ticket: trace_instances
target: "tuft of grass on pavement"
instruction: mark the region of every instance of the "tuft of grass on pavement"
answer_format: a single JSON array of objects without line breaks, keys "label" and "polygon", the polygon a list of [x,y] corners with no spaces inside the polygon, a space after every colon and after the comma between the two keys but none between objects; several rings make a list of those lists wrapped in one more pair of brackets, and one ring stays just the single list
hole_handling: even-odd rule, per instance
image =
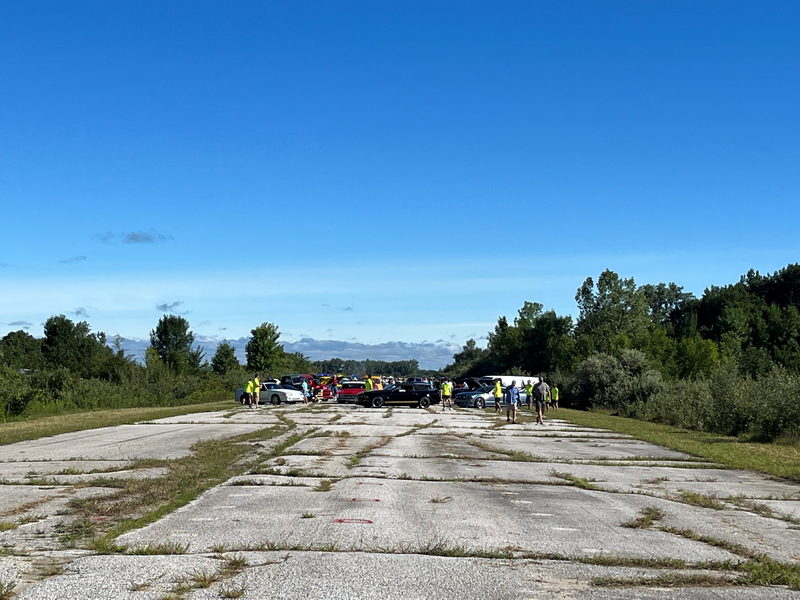
[{"label": "tuft of grass on pavement", "polygon": [[682,489],[678,491],[676,499],[683,503],[695,506],[717,510],[722,510],[725,508],[725,504],[712,495],[704,494],[688,490]]},{"label": "tuft of grass on pavement", "polygon": [[593,412],[562,408],[554,415],[578,425],[608,429],[616,432],[628,434],[639,439],[681,451],[731,468],[757,471],[779,477],[800,481],[800,444],[782,444],[749,442],[733,437],[682,429],[667,425]]},{"label": "tuft of grass on pavement", "polygon": [[651,527],[655,522],[663,519],[665,515],[664,515],[663,511],[656,507],[646,507],[641,510],[638,517],[630,521],[621,524],[622,527],[638,529],[646,529]]}]

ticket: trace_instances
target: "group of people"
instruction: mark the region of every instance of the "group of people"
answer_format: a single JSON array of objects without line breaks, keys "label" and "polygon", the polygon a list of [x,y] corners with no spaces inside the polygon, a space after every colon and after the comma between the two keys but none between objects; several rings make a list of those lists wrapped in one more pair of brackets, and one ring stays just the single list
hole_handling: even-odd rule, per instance
[{"label": "group of people", "polygon": [[[539,377],[535,384],[530,380],[523,383],[528,408],[532,409],[535,403],[537,418],[536,423],[544,426],[544,410],[551,406],[554,410],[558,410],[559,390],[557,386],[550,386],[545,382],[543,377]],[[503,389],[501,379],[496,379],[493,392],[495,399],[495,412],[500,412],[502,403],[506,408],[507,422],[516,423],[517,412],[520,407],[520,398],[519,389],[515,380],[508,386]]]},{"label": "group of people", "polygon": [[242,397],[242,404],[246,404],[251,408],[256,408],[259,403],[260,380],[258,374],[255,374],[253,378],[248,380],[244,387],[244,393]]}]

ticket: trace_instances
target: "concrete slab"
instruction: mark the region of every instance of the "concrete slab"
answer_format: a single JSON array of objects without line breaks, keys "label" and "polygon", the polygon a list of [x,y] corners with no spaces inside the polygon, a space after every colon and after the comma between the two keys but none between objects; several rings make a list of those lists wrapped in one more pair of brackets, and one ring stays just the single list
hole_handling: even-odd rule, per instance
[{"label": "concrete slab", "polygon": [[0,480],[12,482],[24,482],[33,477],[45,477],[60,474],[93,473],[104,473],[110,471],[116,471],[124,469],[129,465],[131,461],[64,461],[54,460],[52,461],[40,461],[0,462]]},{"label": "concrete slab", "polygon": [[[641,496],[592,492],[570,487],[467,483],[448,483],[354,478],[336,482],[330,492],[314,492],[300,487],[229,487],[212,490],[197,501],[154,524],[120,537],[120,541],[130,546],[168,542],[188,545],[190,552],[203,552],[220,543],[230,548],[254,549],[265,543],[307,546],[311,549],[333,546],[349,550],[414,552],[434,545],[478,551],[511,549],[515,551],[556,554],[567,556],[591,556],[610,553],[616,556],[651,558],[677,558],[691,561],[736,559],[732,554],[720,549],[658,531],[624,529],[618,524],[633,518],[651,500]],[[314,518],[302,518],[302,514],[313,514]]]},{"label": "concrete slab", "polygon": [[[230,586],[240,586],[246,598],[465,598],[686,599],[800,598],[800,594],[779,588],[601,588],[590,585],[592,576],[655,576],[657,571],[591,566],[572,561],[499,560],[414,554],[448,547],[458,553],[493,550],[578,557],[683,558],[690,561],[738,559],[720,548],[657,530],[660,524],[735,543],[788,562],[800,558],[800,526],[730,506],[723,510],[704,509],[669,500],[681,489],[724,497],[744,496],[768,505],[778,512],[800,515],[800,485],[755,474],[721,469],[679,468],[703,466],[687,456],[603,430],[548,419],[544,427],[528,423],[508,426],[493,415],[475,411],[372,410],[342,405],[296,405],[247,410],[220,411],[116,428],[39,440],[37,444],[0,446],[0,477],[24,478],[31,470],[79,484],[85,476],[68,470],[110,467],[122,476],[129,457],[186,455],[195,441],[269,427],[282,415],[299,424],[292,433],[348,431],[349,437],[307,437],[286,452],[327,454],[286,454],[265,464],[279,474],[247,474],[232,479],[158,522],[125,535],[118,541],[132,545],[170,542],[187,543],[191,551],[206,552],[212,547],[247,548],[289,547],[334,550],[338,552],[246,552],[250,566],[232,578],[186,594],[187,600],[217,598]],[[79,559],[63,573],[19,591],[22,598],[116,598],[159,599],[168,595],[176,577],[220,566],[208,556],[98,556]],[[33,552],[31,560],[43,560],[59,541],[53,529],[72,494],[109,493],[105,489],[21,485],[0,487],[0,513],[6,505],[10,522],[26,514],[33,521],[3,533],[0,542]],[[517,462],[468,443],[477,440],[498,448],[541,454],[548,462]],[[645,507],[659,508],[665,517],[650,530],[622,528]],[[559,473],[586,478],[605,491],[585,490],[569,485]],[[391,440],[351,467],[349,457],[386,438]],[[0,555],[0,576],[19,577],[19,567],[3,568],[6,557]],[[336,480],[329,492],[313,491],[323,479]],[[646,454],[652,461],[629,460]],[[612,460],[613,466],[587,463]],[[91,460],[66,461],[72,456]]]},{"label": "concrete slab", "polygon": [[[224,590],[241,590],[246,599],[369,600],[417,600],[435,597],[443,600],[481,598],[512,600],[522,598],[587,600],[613,598],[691,598],[695,600],[745,600],[796,600],[800,594],[778,588],[725,588],[721,590],[702,588],[659,590],[592,588],[589,583],[593,578],[608,576],[635,578],[657,576],[659,572],[651,569],[613,568],[548,561],[520,561],[411,555],[399,556],[372,554],[299,552],[247,552],[239,555],[249,564],[240,574],[186,594],[189,600],[219,599]],[[197,572],[211,573],[219,568],[220,561],[204,556],[99,556],[82,558],[66,568],[64,574],[50,577],[22,591],[19,600],[72,600],[76,598],[111,598],[127,600],[148,600],[166,596],[177,580]]]},{"label": "concrete slab", "polygon": [[273,472],[291,476],[296,475],[327,478],[345,477],[351,474],[348,457],[344,456],[292,455],[288,454],[282,456],[278,459],[267,461],[261,470],[265,468]]},{"label": "concrete slab", "polygon": [[551,458],[574,458],[595,459],[602,457],[621,459],[636,457],[653,457],[663,459],[691,459],[689,455],[645,442],[637,440],[614,439],[585,441],[568,437],[560,438],[552,438],[525,436],[509,436],[501,435],[493,437],[489,444],[498,448],[511,451],[524,451],[536,456]]},{"label": "concrete slab", "polygon": [[295,453],[307,453],[337,455],[345,455],[349,456],[371,447],[379,443],[383,440],[383,436],[377,436],[371,437],[367,436],[359,437],[353,436],[341,437],[331,436],[329,437],[312,437],[306,438],[295,444],[291,447],[290,452]]},{"label": "concrete slab", "polygon": [[0,446],[0,460],[6,461],[35,460],[63,460],[67,458],[126,460],[137,458],[156,458],[171,459],[189,455],[193,444],[201,440],[225,438],[262,429],[261,425],[249,424],[198,425],[182,424],[167,424],[157,425],[139,424],[95,429],[70,433],[7,445]]},{"label": "concrete slab", "polygon": [[782,515],[787,515],[795,519],[800,519],[800,501],[796,500],[777,500],[772,499],[768,500],[760,501],[760,503],[765,504],[773,510]]},{"label": "concrete slab", "polygon": [[70,497],[74,492],[72,488],[67,486],[44,486],[0,485],[0,519],[13,520],[17,516],[33,510],[44,505],[53,499]]},{"label": "concrete slab", "polygon": [[281,422],[277,417],[275,413],[266,408],[261,408],[254,410],[236,407],[229,411],[219,411],[204,413],[197,413],[170,417],[146,422],[152,424],[179,424],[183,423],[198,424],[228,424],[232,423],[236,424],[249,423],[262,424],[266,426],[277,424]]},{"label": "concrete slab", "polygon": [[439,436],[413,435],[393,438],[387,445],[375,449],[372,455],[377,456],[414,457],[420,458],[431,457],[472,458],[504,458],[506,455],[487,451],[469,444],[470,438],[459,437],[451,434],[443,433]]},{"label": "concrete slab", "polygon": [[388,424],[384,421],[384,424],[344,424],[339,421],[321,426],[319,432],[330,432],[334,433],[345,432],[351,437],[372,437],[395,436],[408,433],[412,428],[409,426],[399,426]]}]

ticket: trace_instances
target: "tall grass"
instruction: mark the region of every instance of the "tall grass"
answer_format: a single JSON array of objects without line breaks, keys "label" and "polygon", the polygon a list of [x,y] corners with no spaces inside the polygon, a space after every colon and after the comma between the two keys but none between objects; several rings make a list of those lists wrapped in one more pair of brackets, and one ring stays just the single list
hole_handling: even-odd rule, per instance
[{"label": "tall grass", "polygon": [[63,369],[25,373],[7,368],[0,368],[0,420],[6,421],[56,415],[79,411],[141,407],[159,407],[206,403],[232,399],[233,390],[240,385],[244,375],[237,372],[223,377],[207,371],[185,376],[176,374],[166,369],[131,365],[118,370],[113,380],[76,378]]}]

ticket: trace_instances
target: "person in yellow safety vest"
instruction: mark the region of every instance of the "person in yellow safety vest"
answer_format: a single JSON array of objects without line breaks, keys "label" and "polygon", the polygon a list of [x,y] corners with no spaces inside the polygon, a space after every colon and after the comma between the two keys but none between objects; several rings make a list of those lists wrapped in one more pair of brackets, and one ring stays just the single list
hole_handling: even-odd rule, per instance
[{"label": "person in yellow safety vest", "polygon": [[533,385],[531,380],[529,379],[524,386],[526,397],[526,402],[529,409],[533,408],[532,407],[533,399]]},{"label": "person in yellow safety vest", "polygon": [[373,390],[373,382],[371,376],[368,375],[366,379],[365,380],[365,392],[369,392]]},{"label": "person in yellow safety vest", "polygon": [[256,373],[253,380],[253,405],[258,409],[260,398],[260,379]]},{"label": "person in yellow safety vest", "polygon": [[446,378],[442,383],[441,387],[442,403],[443,411],[449,406],[451,410],[453,410],[452,403],[452,383]]},{"label": "person in yellow safety vest", "polygon": [[496,379],[494,388],[493,393],[495,400],[495,413],[500,412],[503,395],[503,391],[502,384],[500,379]]},{"label": "person in yellow safety vest", "polygon": [[559,410],[558,409],[559,399],[559,390],[556,385],[553,385],[550,390],[551,404],[555,411]]},{"label": "person in yellow safety vest", "polygon": [[254,385],[253,379],[247,381],[244,390],[243,405],[245,400],[246,402],[247,400],[248,406],[252,406],[252,397]]}]

